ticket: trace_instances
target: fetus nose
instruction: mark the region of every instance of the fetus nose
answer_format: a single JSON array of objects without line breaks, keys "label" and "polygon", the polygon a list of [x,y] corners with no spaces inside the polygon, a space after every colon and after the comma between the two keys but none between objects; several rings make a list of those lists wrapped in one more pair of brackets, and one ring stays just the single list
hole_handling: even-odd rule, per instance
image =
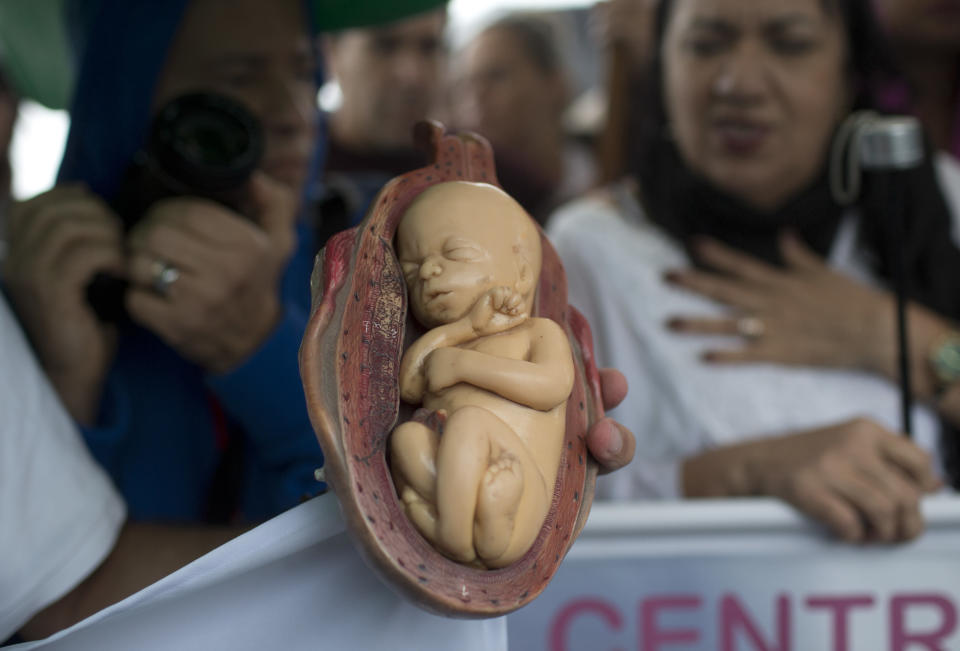
[{"label": "fetus nose", "polygon": [[422,263],[420,271],[421,277],[425,279],[437,276],[441,273],[442,268],[439,262],[436,258],[432,257],[427,259]]}]

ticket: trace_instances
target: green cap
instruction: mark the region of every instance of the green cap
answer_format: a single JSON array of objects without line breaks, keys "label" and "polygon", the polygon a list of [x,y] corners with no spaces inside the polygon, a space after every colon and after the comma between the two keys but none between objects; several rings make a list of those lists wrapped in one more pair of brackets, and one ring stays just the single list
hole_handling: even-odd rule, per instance
[{"label": "green cap", "polygon": [[315,24],[319,31],[336,31],[349,28],[373,26],[391,22],[445,6],[448,0],[310,0]]},{"label": "green cap", "polygon": [[0,59],[10,82],[20,96],[30,98],[50,108],[61,109],[68,106],[73,74],[63,19],[64,12],[63,0],[38,0],[40,1],[0,2]]},{"label": "green cap", "polygon": [[[0,1],[0,60],[13,86],[21,96],[32,99],[52,109],[69,108],[74,72],[64,21],[66,0],[17,0],[13,1]],[[349,28],[380,25],[442,7],[447,4],[447,0],[308,0],[315,26],[320,31],[335,31]]]}]

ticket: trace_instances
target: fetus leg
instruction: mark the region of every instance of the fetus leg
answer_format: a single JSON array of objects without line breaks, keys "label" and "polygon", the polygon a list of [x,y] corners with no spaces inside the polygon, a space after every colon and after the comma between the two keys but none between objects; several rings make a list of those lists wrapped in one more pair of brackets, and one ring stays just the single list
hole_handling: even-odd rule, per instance
[{"label": "fetus leg", "polygon": [[523,443],[506,423],[486,409],[470,406],[458,410],[450,416],[440,442],[437,460],[437,510],[439,518],[437,532],[440,544],[448,555],[463,562],[474,561],[479,551],[481,558],[498,557],[511,542],[517,510],[531,480],[536,481],[539,473]]},{"label": "fetus leg", "polygon": [[390,439],[391,463],[393,474],[415,491],[427,502],[434,503],[436,499],[436,465],[439,437],[437,433],[420,422],[408,421],[395,428]]},{"label": "fetus leg", "polygon": [[439,436],[435,431],[419,422],[409,421],[398,426],[393,432],[390,439],[391,467],[399,497],[404,505],[406,513],[420,533],[432,543],[437,545],[436,472],[436,461]]}]

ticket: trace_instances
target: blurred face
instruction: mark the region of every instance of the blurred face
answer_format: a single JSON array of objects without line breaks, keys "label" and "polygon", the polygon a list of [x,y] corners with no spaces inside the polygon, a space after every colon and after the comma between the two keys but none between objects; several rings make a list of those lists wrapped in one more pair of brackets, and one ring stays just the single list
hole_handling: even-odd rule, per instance
[{"label": "blurred face", "polygon": [[873,0],[877,13],[889,34],[896,40],[927,47],[942,47],[954,52],[960,51],[960,0]]},{"label": "blurred face", "polygon": [[523,229],[530,229],[530,219],[519,205],[499,190],[490,186],[462,183],[447,183],[432,187],[420,196],[401,221],[397,235],[397,253],[406,282],[411,309],[418,320],[429,328],[464,317],[484,292],[499,286],[515,287],[524,294],[529,288],[519,286],[522,275],[515,244],[528,235]]},{"label": "blurred face", "polygon": [[408,147],[412,144],[412,127],[418,121],[427,117],[437,98],[444,57],[442,37],[445,23],[445,11],[438,10],[385,26],[367,29],[348,30],[325,40],[325,60],[342,91],[342,105],[335,117],[334,124],[338,136],[354,147],[376,149]]},{"label": "blurred face", "polygon": [[520,147],[540,133],[557,134],[564,101],[564,85],[560,75],[545,72],[536,65],[524,48],[519,37],[508,29],[493,28],[479,35],[466,49],[458,60],[456,68],[457,79],[452,95],[452,107],[456,123],[462,127],[477,131],[491,140],[495,146]]},{"label": "blurred face", "polygon": [[316,136],[316,62],[300,0],[193,0],[189,6],[170,51],[154,96],[154,107],[158,108],[181,93],[199,90],[219,92],[239,100],[259,118],[265,130],[266,146],[261,170],[297,192],[304,185]]},{"label": "blurred face", "polygon": [[677,0],[668,25],[663,46],[665,103],[668,119],[680,152],[688,166],[720,188],[762,209],[774,209],[813,180],[823,164],[831,133],[849,105],[845,39],[841,18],[826,12],[819,0]]}]

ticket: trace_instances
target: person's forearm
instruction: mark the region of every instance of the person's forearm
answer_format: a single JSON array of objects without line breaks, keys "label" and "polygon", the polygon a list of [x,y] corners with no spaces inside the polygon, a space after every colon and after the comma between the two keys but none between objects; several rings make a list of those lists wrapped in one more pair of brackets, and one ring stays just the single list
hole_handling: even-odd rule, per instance
[{"label": "person's forearm", "polygon": [[87,427],[93,426],[96,422],[100,406],[105,378],[101,376],[92,378],[84,377],[78,377],[82,374],[48,370],[48,376],[67,411],[76,422],[82,426]]},{"label": "person's forearm", "polygon": [[760,456],[764,441],[753,441],[740,444],[721,447],[703,452],[685,459],[681,467],[681,486],[684,497],[691,498],[726,497],[739,497],[752,495],[756,493],[750,470],[754,460]]},{"label": "person's forearm", "polygon": [[83,619],[123,599],[173,572],[245,531],[243,527],[199,527],[141,524],[128,524],[124,526],[110,555],[91,575],[64,597],[37,614],[20,630],[21,635],[27,639],[44,638]]}]

